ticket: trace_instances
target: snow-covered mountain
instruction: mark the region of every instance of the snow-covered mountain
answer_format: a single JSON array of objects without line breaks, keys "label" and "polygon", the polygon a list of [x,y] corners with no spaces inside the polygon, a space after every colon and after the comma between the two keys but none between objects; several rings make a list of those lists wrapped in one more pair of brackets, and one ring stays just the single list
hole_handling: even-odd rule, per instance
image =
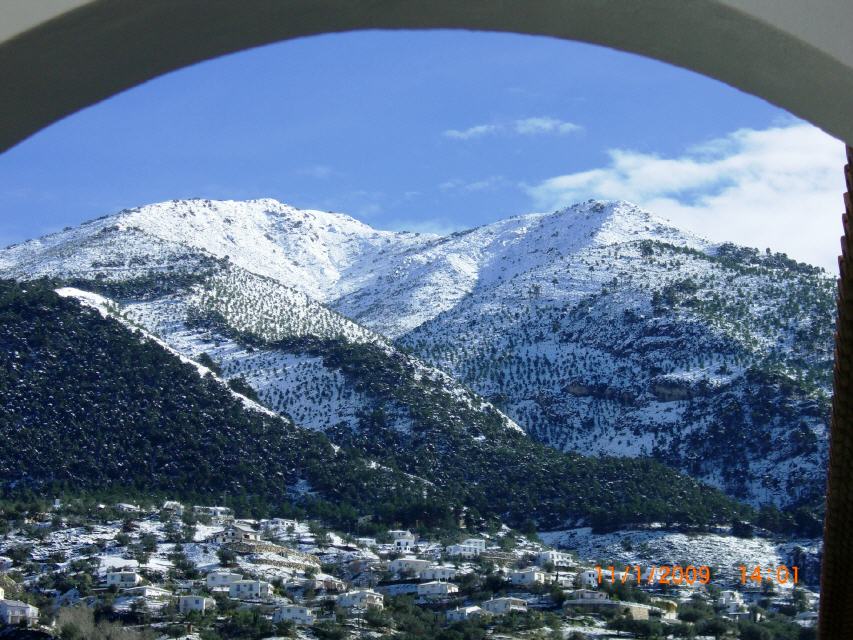
[{"label": "snow-covered mountain", "polygon": [[[537,439],[563,450],[606,455],[653,456],[754,503],[789,504],[821,496],[825,464],[833,298],[832,281],[824,272],[773,254],[707,242],[682,231],[626,202],[587,202],[549,214],[528,214],[447,236],[379,231],[341,214],[299,210],[269,199],[244,202],[194,200],[166,202],[130,210],[0,251],[0,276],[22,279],[45,276],[97,288],[116,300],[126,318],[147,328],[189,358],[205,355],[222,367],[227,377],[244,377],[267,406],[292,416],[299,423],[321,429],[354,428],[371,404],[362,387],[349,381],[317,350],[316,339],[374,346],[390,357],[405,357],[416,377],[432,380],[464,406],[494,410],[470,389],[503,408],[505,428],[519,426]],[[400,434],[412,430],[411,409],[390,403],[385,417]],[[247,350],[246,338],[263,342]]]},{"label": "snow-covered mountain", "polygon": [[183,258],[205,255],[227,259],[236,266],[294,287],[321,302],[327,302],[362,286],[378,266],[377,261],[391,259],[423,241],[420,234],[377,231],[346,215],[297,209],[270,198],[243,202],[202,200],[170,201],[122,211],[46,237],[11,247],[0,254],[0,270],[19,276],[66,274],[84,277],[100,274],[109,279],[127,279],[181,263]]}]

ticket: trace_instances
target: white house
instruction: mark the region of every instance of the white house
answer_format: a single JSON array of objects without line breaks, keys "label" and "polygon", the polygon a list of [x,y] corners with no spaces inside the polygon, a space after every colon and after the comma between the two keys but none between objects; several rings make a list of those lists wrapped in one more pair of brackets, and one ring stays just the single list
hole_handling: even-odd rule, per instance
[{"label": "white house", "polygon": [[572,556],[568,553],[552,550],[540,552],[537,556],[537,563],[540,567],[550,562],[555,567],[568,567],[573,565],[573,561]]},{"label": "white house", "polygon": [[255,542],[260,540],[260,533],[250,528],[239,525],[233,525],[228,527],[224,530],[213,535],[211,539],[214,543],[224,544],[242,542]]},{"label": "white house", "polygon": [[578,587],[597,588],[599,585],[599,573],[595,570],[587,570],[578,572],[575,582]]},{"label": "white house", "polygon": [[415,546],[415,542],[416,540],[414,534],[407,530],[392,530],[388,532],[392,536],[395,547],[400,551],[405,551],[409,550]]},{"label": "white house", "polygon": [[469,538],[458,544],[449,545],[445,548],[445,552],[448,556],[455,557],[471,558],[476,557],[485,551],[485,542],[483,539]]},{"label": "white house", "polygon": [[224,571],[214,571],[206,575],[206,586],[212,589],[225,587],[229,587],[233,583],[243,579],[243,575],[236,573]]},{"label": "white house", "polygon": [[558,572],[551,575],[553,582],[558,585],[565,588],[571,589],[575,587],[575,575],[572,573],[562,573]]},{"label": "white house", "polygon": [[20,601],[4,599],[0,601],[0,621],[7,625],[23,625],[31,626],[38,623],[39,611],[36,607]]},{"label": "white house", "polygon": [[486,616],[490,614],[478,606],[468,606],[464,607],[456,607],[458,608],[446,611],[446,619],[448,623],[452,623],[467,620],[471,618]]},{"label": "white house", "polygon": [[106,582],[108,587],[114,586],[120,588],[127,588],[134,587],[140,584],[142,580],[141,576],[135,572],[121,571],[109,572],[106,575]]},{"label": "white house", "polygon": [[163,511],[169,512],[179,517],[183,516],[184,511],[184,507],[182,503],[175,501],[165,501],[161,509]]},{"label": "white house", "polygon": [[189,593],[195,589],[195,582],[192,580],[175,580],[174,582],[176,590]]},{"label": "white house", "polygon": [[289,604],[281,607],[276,610],[273,615],[273,623],[288,621],[303,625],[313,625],[315,621],[315,617],[312,611],[307,607]]},{"label": "white house", "polygon": [[237,599],[264,599],[270,596],[272,589],[271,584],[267,582],[259,580],[239,580],[232,582],[229,586],[229,597]]},{"label": "white house", "polygon": [[384,607],[384,598],[381,594],[369,589],[348,592],[340,596],[337,601],[338,606],[348,609],[373,607],[381,609]]},{"label": "white house", "polygon": [[514,585],[530,586],[540,584],[546,584],[548,581],[548,574],[536,568],[530,568],[525,570],[515,571],[510,574],[510,582]]},{"label": "white house", "polygon": [[198,516],[206,516],[214,519],[221,520],[233,517],[233,510],[230,508],[222,506],[209,506],[195,505],[193,508],[193,513]]},{"label": "white house", "polygon": [[196,611],[203,613],[214,608],[215,608],[215,600],[207,597],[196,595],[179,596],[179,610],[181,614],[186,614],[192,611]]},{"label": "white house", "polygon": [[375,538],[367,537],[360,537],[356,539],[356,543],[360,546],[368,548],[374,548],[378,546],[377,542]]},{"label": "white house", "polygon": [[127,588],[123,590],[123,594],[141,597],[147,599],[159,600],[169,598],[172,596],[172,592],[166,589],[152,585],[146,585],[142,586],[139,586]]},{"label": "white house", "polygon": [[506,597],[491,599],[482,603],[482,608],[486,611],[495,615],[501,615],[515,611],[522,612],[527,612],[527,601],[518,598]]},{"label": "white house", "polygon": [[659,610],[661,619],[666,619],[673,620],[677,619],[678,604],[676,601],[662,598],[651,598],[651,604]]},{"label": "white house", "polygon": [[452,557],[473,558],[480,555],[481,551],[478,547],[461,544],[454,544],[446,546],[445,551],[446,555]]},{"label": "white house", "polygon": [[725,590],[720,592],[720,601],[722,605],[729,613],[738,611],[743,606],[744,602],[742,594],[740,592],[732,590]]},{"label": "white house", "polygon": [[453,566],[445,566],[433,565],[421,570],[418,576],[420,580],[428,581],[435,580],[450,580],[456,577],[458,572]]},{"label": "white house", "polygon": [[299,523],[297,520],[281,518],[274,518],[269,521],[269,525],[277,527],[282,527],[286,529],[290,529],[291,528],[295,530],[299,525]]},{"label": "white house", "polygon": [[432,564],[429,560],[422,559],[411,557],[403,557],[391,561],[388,567],[389,571],[397,574],[408,571],[417,575]]},{"label": "white house", "polygon": [[418,596],[427,597],[446,597],[459,592],[459,587],[454,583],[435,581],[428,582],[417,584],[417,592]]},{"label": "white house", "polygon": [[343,580],[327,574],[319,574],[311,578],[305,579],[302,585],[305,589],[323,590],[329,592],[343,592],[347,586]]},{"label": "white house", "polygon": [[461,544],[472,547],[477,549],[481,552],[485,551],[486,547],[485,540],[478,538],[469,538],[464,540]]},{"label": "white house", "polygon": [[567,594],[568,598],[574,600],[609,600],[609,596],[606,592],[587,589],[577,589]]}]

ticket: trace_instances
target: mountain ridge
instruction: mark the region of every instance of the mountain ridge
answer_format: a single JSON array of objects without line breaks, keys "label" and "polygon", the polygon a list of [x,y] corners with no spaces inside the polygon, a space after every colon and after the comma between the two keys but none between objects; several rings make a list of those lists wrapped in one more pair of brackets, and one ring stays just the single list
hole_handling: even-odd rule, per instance
[{"label": "mountain ridge", "polygon": [[[536,439],[562,450],[611,455],[653,456],[756,505],[818,503],[822,491],[831,367],[832,281],[819,269],[796,263],[783,255],[710,242],[689,234],[629,203],[588,201],[552,213],[526,214],[445,236],[378,231],[341,214],[299,210],[269,199],[245,202],[196,200],[166,202],[130,210],[0,252],[0,275],[25,279],[48,275],[105,291],[126,302],[125,314],[167,333],[188,353],[204,348],[222,360],[231,373],[245,376],[278,411],[295,411],[307,424],[356,423],[360,400],[347,391],[347,383],[317,360],[295,352],[285,356],[245,355],[238,343],[184,322],[196,306],[239,333],[253,333],[271,343],[300,334],[383,342],[403,349],[492,402]],[[321,382],[328,412],[297,397],[312,379]],[[320,329],[311,325],[332,312],[339,314]],[[780,443],[771,452],[764,443]]]},{"label": "mountain ridge", "polygon": [[[324,435],[295,427],[290,420],[248,408],[207,373],[114,317],[117,310],[109,301],[76,291],[53,292],[51,281],[37,280],[21,284],[0,280],[0,430],[5,434],[0,452],[0,491],[82,491],[113,486],[213,497],[222,491],[263,511],[271,505],[301,507],[329,515],[351,528],[364,512],[391,522],[454,527],[463,512],[474,523],[498,518],[517,526],[551,526],[585,522],[600,527],[662,520],[702,526],[747,515],[749,510],[712,489],[652,461],[601,461],[562,454],[535,443],[518,430],[507,430],[496,411],[479,418],[479,408],[447,404],[442,381],[423,380],[399,351],[389,355],[376,344],[316,340],[304,346],[340,369],[379,401],[372,413],[363,415],[357,430],[330,430],[331,441]],[[386,428],[383,417],[395,398],[406,398],[404,405],[417,414],[409,434]],[[274,347],[257,337],[251,349]]]}]

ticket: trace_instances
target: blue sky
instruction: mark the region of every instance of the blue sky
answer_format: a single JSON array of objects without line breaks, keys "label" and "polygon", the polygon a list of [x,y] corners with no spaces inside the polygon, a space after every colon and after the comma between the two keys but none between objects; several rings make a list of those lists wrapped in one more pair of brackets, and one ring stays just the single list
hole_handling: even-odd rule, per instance
[{"label": "blue sky", "polygon": [[[302,207],[346,212],[378,228],[451,231],[534,210],[547,210],[587,197],[629,198],[704,235],[784,250],[801,259],[832,267],[840,228],[842,145],[767,103],[702,76],[658,62],[586,44],[505,34],[438,31],[434,32],[365,32],[321,36],[276,44],[208,62],[159,78],[63,120],[0,156],[0,245],[19,241],[127,207],[178,197],[236,198],[271,197]],[[808,233],[802,233],[802,219],[809,219]]]}]

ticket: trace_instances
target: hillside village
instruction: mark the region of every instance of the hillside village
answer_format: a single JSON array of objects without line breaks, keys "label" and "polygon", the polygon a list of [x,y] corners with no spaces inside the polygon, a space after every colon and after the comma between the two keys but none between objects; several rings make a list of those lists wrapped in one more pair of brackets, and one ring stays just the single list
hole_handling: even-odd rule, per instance
[{"label": "hillside village", "polygon": [[110,505],[56,500],[52,508],[39,513],[7,507],[0,522],[4,536],[0,544],[0,620],[8,627],[29,627],[31,631],[0,629],[0,638],[177,638],[207,640],[222,638],[442,638],[449,639],[510,638],[703,637],[812,638],[818,597],[808,589],[765,583],[742,587],[722,578],[667,584],[649,578],[649,568],[602,566],[571,551],[547,547],[533,533],[527,537],[505,527],[488,531],[427,532],[425,536],[409,530],[386,530],[366,520],[357,532],[345,534],[329,530],[317,521],[298,521],[290,518],[238,519],[230,508],[167,501],[155,507],[124,503]]}]

